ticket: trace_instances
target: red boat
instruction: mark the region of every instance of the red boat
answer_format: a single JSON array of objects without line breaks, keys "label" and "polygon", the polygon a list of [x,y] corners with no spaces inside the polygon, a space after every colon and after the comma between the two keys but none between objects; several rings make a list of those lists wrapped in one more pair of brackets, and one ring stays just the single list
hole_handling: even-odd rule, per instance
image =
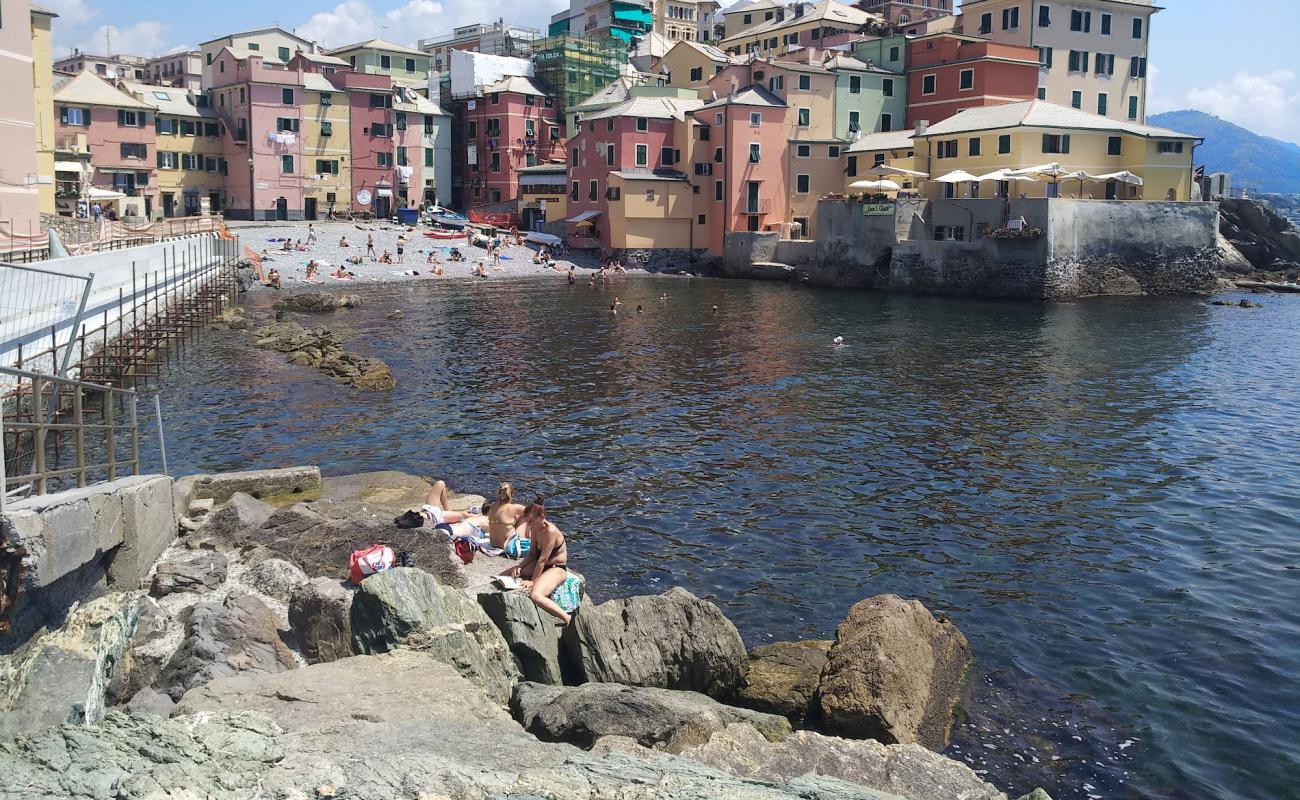
[{"label": "red boat", "polygon": [[424,236],[435,239],[453,239],[464,238],[467,234],[463,231],[445,230],[433,230],[424,232]]}]

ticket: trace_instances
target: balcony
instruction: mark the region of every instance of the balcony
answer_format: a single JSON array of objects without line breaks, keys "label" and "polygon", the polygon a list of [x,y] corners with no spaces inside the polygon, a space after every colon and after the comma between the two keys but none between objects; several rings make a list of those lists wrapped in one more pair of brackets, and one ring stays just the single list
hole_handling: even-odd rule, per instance
[{"label": "balcony", "polygon": [[748,215],[763,215],[770,214],[772,209],[772,203],[770,199],[761,199],[756,201],[750,200],[745,203],[745,208],[740,213]]}]

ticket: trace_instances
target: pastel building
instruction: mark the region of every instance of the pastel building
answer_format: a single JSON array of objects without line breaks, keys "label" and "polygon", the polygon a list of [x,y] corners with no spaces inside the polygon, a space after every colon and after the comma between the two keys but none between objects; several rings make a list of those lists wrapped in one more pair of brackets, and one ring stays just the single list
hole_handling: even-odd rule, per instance
[{"label": "pastel building", "polygon": [[866,11],[880,16],[888,25],[901,26],[950,15],[953,11],[953,0],[859,0],[858,7]]},{"label": "pastel building", "polygon": [[52,37],[51,24],[57,14],[31,5],[30,20],[33,86],[36,111],[35,118],[36,150],[37,161],[36,176],[40,213],[53,215],[56,211],[55,151],[56,137],[53,107]]},{"label": "pastel building", "polygon": [[788,10],[784,4],[778,0],[741,0],[720,11],[723,24],[722,40],[731,39],[747,31],[773,21],[783,19]]},{"label": "pastel building", "polygon": [[247,52],[257,54],[264,67],[286,66],[298,51],[312,49],[312,43],[279,27],[269,27],[231,34],[199,44],[199,50],[202,56],[202,85],[204,89],[214,87],[216,79],[213,63],[221,49],[228,48],[237,53]]},{"label": "pastel building", "polygon": [[708,44],[688,41],[678,41],[665,55],[654,71],[663,77],[669,86],[703,89],[711,79],[729,65],[734,63],[734,59],[718,48]]},{"label": "pastel building", "polygon": [[157,203],[154,216],[170,217],[199,215],[202,211],[221,211],[226,177],[229,171],[224,149],[222,125],[217,115],[210,109],[196,105],[196,97],[183,88],[123,82],[120,87],[154,110],[154,133]]},{"label": "pastel building", "polygon": [[38,187],[37,128],[37,106],[33,75],[33,20],[26,0],[0,0],[0,11],[4,20],[17,21],[0,27],[0,80],[6,88],[6,112],[0,120],[0,234],[12,232],[23,235],[40,231],[40,211],[41,199]]},{"label": "pastel building", "polygon": [[919,121],[938,122],[966,108],[1030,100],[1037,97],[1039,71],[1036,50],[953,33],[937,33],[908,40],[907,98],[908,127]]},{"label": "pastel building", "polygon": [[567,217],[568,203],[567,165],[560,163],[525,167],[519,170],[522,229],[535,230],[549,223],[563,222]]},{"label": "pastel building", "polygon": [[821,47],[824,38],[870,31],[883,24],[879,17],[836,0],[822,0],[816,4],[803,2],[796,3],[791,11],[727,37],[716,45],[731,55],[780,55],[798,47]]},{"label": "pastel building", "polygon": [[389,217],[397,206],[395,144],[396,122],[393,83],[387,75],[362,73],[345,70],[330,76],[331,81],[346,97],[349,117],[351,197],[350,206],[353,210],[371,212],[377,217]]},{"label": "pastel building", "polygon": [[426,85],[433,61],[431,54],[382,39],[370,40],[330,50],[329,54],[345,61],[356,71],[368,74],[386,75],[402,85]]},{"label": "pastel building", "polygon": [[223,151],[229,167],[226,185],[225,214],[233,219],[302,220],[304,212],[304,152],[301,131],[303,122],[304,74],[301,68],[291,68],[285,63],[266,61],[260,52],[237,47],[222,47],[207,67],[213,72],[208,104],[224,124]]},{"label": "pastel building", "polygon": [[291,64],[303,63],[303,97],[301,105],[302,119],[300,133],[302,138],[304,182],[303,217],[310,220],[327,218],[330,208],[340,212],[350,208],[349,199],[352,193],[350,108],[347,94],[336,87],[322,71],[329,67],[307,59],[300,53]]},{"label": "pastel building", "polygon": [[154,109],[91,72],[80,72],[55,90],[56,138],[80,138],[90,154],[93,175],[89,183],[101,193],[116,193],[116,197],[125,198],[120,210],[125,215],[149,218],[157,204]]},{"label": "pastel building", "polygon": [[564,160],[564,140],[559,113],[552,98],[532,79],[524,76],[511,75],[487,86],[479,97],[462,101],[466,149],[466,166],[463,202],[468,207],[513,200],[519,196],[518,169]]},{"label": "pastel building", "polygon": [[450,202],[451,182],[451,119],[437,103],[412,90],[399,87],[394,103],[396,166],[398,197],[412,205],[439,203],[441,197]]},{"label": "pastel building", "polygon": [[[843,191],[848,194],[863,193],[862,189],[852,188],[852,184],[864,180],[878,180],[879,176],[869,175],[869,170],[882,165],[914,171],[923,171],[918,168],[912,130],[897,130],[868,134],[851,143],[844,151]],[[900,184],[902,191],[911,193],[920,186],[916,178],[900,174],[889,178]]]},{"label": "pastel building", "polygon": [[145,65],[145,81],[158,85],[172,86],[196,92],[202,89],[203,54],[197,49],[164,55],[148,60]]},{"label": "pastel building", "polygon": [[1146,115],[1147,63],[1149,52],[1151,17],[1161,9],[1151,0],[1071,0],[1067,2],[1036,0],[967,0],[962,4],[961,25],[964,34],[982,36],[1002,43],[1035,49],[1041,62],[1037,98],[1121,120],[1144,123]]},{"label": "pastel building", "polygon": [[1094,176],[1129,171],[1143,179],[1139,187],[1116,180],[1100,182],[1040,176],[1035,182],[956,184],[926,182],[926,192],[932,197],[1018,196],[1189,201],[1192,197],[1193,173],[1193,151],[1201,139],[1194,135],[1101,116],[1041,100],[967,109],[914,135],[918,168],[936,177],[959,169],[981,177],[1003,168],[1018,169],[1056,162],[1067,172],[1083,171]]},{"label": "pastel building", "polygon": [[[749,85],[720,93],[720,98],[702,106],[692,115],[706,129],[710,145],[697,150],[696,165],[706,164],[712,186],[701,190],[711,199],[708,215],[711,220],[709,250],[721,254],[726,233],[737,231],[781,230],[789,219],[788,206],[791,189],[786,180],[787,108],[785,103],[762,85]],[[712,158],[706,158],[711,145]]]},{"label": "pastel building", "polygon": [[440,72],[450,69],[450,51],[463,50],[507,56],[522,57],[530,54],[534,43],[543,37],[538,29],[508,24],[502,19],[490,24],[473,24],[455,28],[450,34],[419,40],[418,49],[430,55],[432,70]]},{"label": "pastel building", "polygon": [[142,57],[128,54],[98,55],[74,49],[70,54],[53,62],[54,71],[68,73],[91,72],[110,81],[127,80],[144,82],[148,77],[147,66],[148,60]]}]

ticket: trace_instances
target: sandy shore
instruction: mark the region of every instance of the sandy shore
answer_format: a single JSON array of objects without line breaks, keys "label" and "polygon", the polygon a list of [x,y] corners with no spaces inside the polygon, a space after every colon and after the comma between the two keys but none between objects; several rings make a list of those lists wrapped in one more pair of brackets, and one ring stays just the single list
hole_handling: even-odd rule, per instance
[{"label": "sandy shore", "polygon": [[[277,223],[231,223],[229,229],[239,237],[241,244],[268,255],[263,267],[279,271],[284,290],[312,286],[335,287],[367,283],[420,280],[439,277],[433,274],[434,266],[442,266],[445,278],[472,278],[475,265],[482,263],[490,279],[530,276],[553,276],[562,280],[571,266],[586,279],[586,274],[599,267],[596,258],[584,254],[571,254],[555,261],[557,270],[532,262],[537,250],[535,245],[516,246],[512,243],[502,247],[500,264],[494,264],[483,248],[470,246],[467,239],[437,240],[424,236],[427,227],[417,226],[413,229],[388,222],[313,222],[317,240],[304,251],[281,252],[282,239],[307,242],[309,222],[281,222]],[[327,263],[322,269],[319,284],[305,282],[306,264],[313,259]],[[377,257],[387,251],[393,255],[395,264],[383,264],[367,256],[366,242],[373,235]],[[329,276],[340,264],[357,277],[350,281],[336,279]],[[397,239],[403,233],[407,240],[402,264],[396,263]],[[447,254],[455,246],[467,257],[465,262],[450,262]],[[347,264],[346,258],[360,256],[364,259],[360,264]],[[345,236],[351,247],[339,247],[340,239]],[[437,263],[428,263],[431,254]]]}]

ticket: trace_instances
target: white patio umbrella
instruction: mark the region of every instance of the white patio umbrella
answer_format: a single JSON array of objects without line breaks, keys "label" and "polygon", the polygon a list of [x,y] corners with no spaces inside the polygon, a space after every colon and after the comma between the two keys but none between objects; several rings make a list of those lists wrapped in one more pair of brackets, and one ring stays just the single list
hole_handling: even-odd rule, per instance
[{"label": "white patio umbrella", "polygon": [[1145,183],[1141,177],[1127,170],[1117,172],[1092,176],[1092,180],[1102,182],[1106,182],[1112,180],[1136,186],[1141,186]]},{"label": "white patio umbrella", "polygon": [[1051,162],[1039,165],[1010,171],[1013,175],[1042,175],[1057,178],[1070,172],[1057,162]]},{"label": "white patio umbrella", "polygon": [[1082,195],[1083,185],[1085,181],[1093,179],[1094,176],[1082,170],[1065,173],[1059,177],[1069,179],[1074,179],[1079,181],[1079,194]]},{"label": "white patio umbrella", "polygon": [[963,170],[958,169],[934,179],[936,182],[953,184],[965,182],[978,182],[979,178]]},{"label": "white patio umbrella", "polygon": [[872,167],[863,174],[880,177],[899,176],[923,178],[929,178],[928,173],[897,167],[882,163]]},{"label": "white patio umbrella", "polygon": [[872,189],[880,191],[898,191],[902,189],[901,185],[894,181],[885,179],[879,180],[865,180],[853,182],[848,188],[855,189]]},{"label": "white patio umbrella", "polygon": [[987,181],[1019,181],[1036,182],[1036,179],[1028,175],[1021,175],[1017,174],[1008,168],[1003,168],[979,177],[978,180],[982,182]]}]

